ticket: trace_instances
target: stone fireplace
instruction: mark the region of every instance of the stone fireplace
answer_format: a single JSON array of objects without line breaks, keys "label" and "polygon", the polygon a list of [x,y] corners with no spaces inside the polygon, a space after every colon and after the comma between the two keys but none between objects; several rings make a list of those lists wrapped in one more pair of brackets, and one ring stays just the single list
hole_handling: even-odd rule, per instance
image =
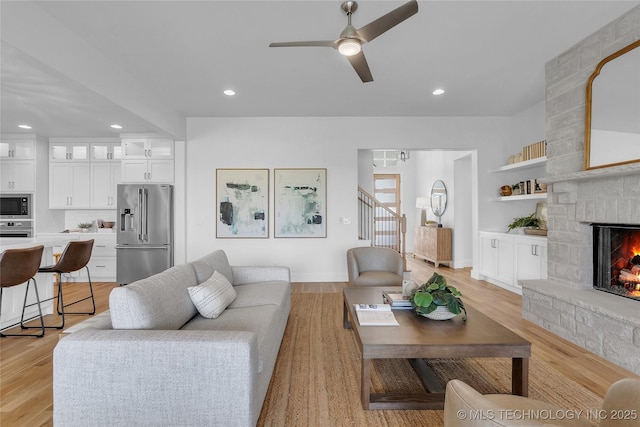
[{"label": "stone fireplace", "polygon": [[[640,229],[640,162],[584,171],[585,91],[588,78],[602,59],[640,38],[640,7],[637,7],[546,64],[546,118],[548,206],[548,280],[522,281],[523,295],[522,301],[524,318],[606,359],[635,373],[640,375],[640,300],[622,297],[612,292],[603,292],[594,288],[594,275],[608,277],[609,282],[623,270],[633,270],[633,256],[631,263],[612,259],[611,255],[594,255],[594,238],[612,238],[611,233],[594,237],[594,224],[600,225],[623,224],[627,227]],[[620,236],[614,236],[615,242],[606,243],[610,248],[620,243]],[[629,254],[622,254],[622,258],[629,258]],[[617,283],[614,290],[621,292]]]}]

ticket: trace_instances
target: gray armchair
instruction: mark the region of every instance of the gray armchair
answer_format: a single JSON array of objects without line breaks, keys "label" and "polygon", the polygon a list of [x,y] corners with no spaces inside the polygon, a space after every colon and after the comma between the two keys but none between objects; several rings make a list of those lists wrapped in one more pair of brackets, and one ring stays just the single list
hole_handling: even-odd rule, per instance
[{"label": "gray armchair", "polygon": [[[581,417],[556,417],[551,420],[544,416],[548,414],[567,414],[569,408],[562,409],[555,405],[525,397],[502,394],[482,395],[470,386],[459,380],[451,380],[447,385],[446,389],[444,413],[444,427],[549,427],[553,426],[574,427],[594,427],[584,412]],[[611,385],[605,396],[602,409],[599,413],[599,427],[637,427],[640,422],[640,379],[627,378],[618,381]],[[520,419],[509,416],[517,412],[531,414],[532,418]],[[494,415],[480,419],[471,415],[480,413]],[[536,413],[541,417],[535,420]],[[592,408],[594,412],[600,408]]]},{"label": "gray armchair", "polygon": [[401,286],[403,278],[403,262],[402,257],[399,253],[392,249],[379,247],[358,247],[347,250],[347,259],[349,282],[350,286]]}]

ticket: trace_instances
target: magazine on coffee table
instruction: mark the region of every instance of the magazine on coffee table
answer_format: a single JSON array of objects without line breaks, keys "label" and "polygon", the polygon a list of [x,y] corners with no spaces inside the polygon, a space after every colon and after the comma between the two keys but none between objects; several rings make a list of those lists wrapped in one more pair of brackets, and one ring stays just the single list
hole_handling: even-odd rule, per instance
[{"label": "magazine on coffee table", "polygon": [[385,305],[389,305],[392,309],[411,309],[412,307],[410,297],[404,296],[400,293],[391,292],[383,291],[383,301]]},{"label": "magazine on coffee table", "polygon": [[358,317],[358,321],[361,326],[400,326],[391,310],[390,304],[354,304],[354,308]]}]

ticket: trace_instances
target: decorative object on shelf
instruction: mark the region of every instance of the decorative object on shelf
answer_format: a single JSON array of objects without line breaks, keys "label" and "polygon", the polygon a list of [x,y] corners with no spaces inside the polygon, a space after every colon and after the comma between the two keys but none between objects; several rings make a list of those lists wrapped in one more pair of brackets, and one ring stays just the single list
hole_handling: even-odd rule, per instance
[{"label": "decorative object on shelf", "polygon": [[216,169],[217,201],[217,215],[216,238],[268,238],[269,169]]},{"label": "decorative object on shelf", "polygon": [[541,229],[547,229],[547,203],[545,202],[537,202],[536,207],[535,215],[539,220],[539,225]]},{"label": "decorative object on shelf", "polygon": [[275,201],[274,236],[278,238],[327,238],[326,202],[327,198],[327,171],[324,167],[314,169],[274,169],[274,197]]},{"label": "decorative object on shelf", "polygon": [[512,194],[512,187],[508,185],[504,185],[500,187],[500,195],[504,197],[507,196],[511,196]]},{"label": "decorative object on shelf", "polygon": [[546,229],[529,228],[525,228],[523,229],[525,234],[534,235],[546,236],[548,234],[548,230]]},{"label": "decorative object on shelf", "polygon": [[445,320],[450,319],[463,312],[464,314],[462,319],[466,321],[467,317],[466,309],[461,299],[462,294],[454,287],[447,284],[446,278],[434,272],[430,279],[411,293],[411,300],[416,314],[435,320]]},{"label": "decorative object on shelf", "polygon": [[447,206],[447,192],[445,184],[442,180],[436,180],[432,186],[431,195],[431,208],[434,215],[438,217],[438,227],[442,227],[441,218],[445,211]]},{"label": "decorative object on shelf", "polygon": [[516,183],[511,186],[512,191],[512,195],[519,195],[521,194],[520,183]]},{"label": "decorative object on shelf", "polygon": [[426,197],[417,197],[416,200],[416,208],[421,209],[421,216],[420,225],[425,225],[427,222],[427,216],[426,209],[430,207],[429,203],[429,199]]},{"label": "decorative object on shelf", "polygon": [[[536,211],[530,215],[517,218],[514,218],[512,223],[507,226],[507,233],[512,230],[518,228],[525,228],[524,232],[528,234],[541,234],[538,232],[532,233],[534,232],[527,233],[527,229],[536,230],[544,229],[541,227],[542,221],[536,215]],[[546,236],[546,229],[545,234]]]}]

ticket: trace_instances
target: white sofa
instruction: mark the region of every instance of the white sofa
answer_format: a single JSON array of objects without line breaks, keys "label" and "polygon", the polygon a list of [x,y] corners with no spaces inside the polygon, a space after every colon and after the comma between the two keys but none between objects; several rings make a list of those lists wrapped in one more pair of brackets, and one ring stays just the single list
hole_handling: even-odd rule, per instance
[{"label": "white sofa", "polygon": [[[253,426],[258,421],[290,312],[290,273],[287,267],[242,267],[230,266],[224,251],[217,251],[197,261],[171,268],[164,272],[113,290],[110,296],[110,310],[103,323],[93,321],[91,325],[61,339],[54,351],[54,375],[53,382],[54,426]],[[210,319],[199,315],[189,296],[187,288],[206,281],[216,270],[228,278],[237,294],[236,298],[218,318]]]}]

